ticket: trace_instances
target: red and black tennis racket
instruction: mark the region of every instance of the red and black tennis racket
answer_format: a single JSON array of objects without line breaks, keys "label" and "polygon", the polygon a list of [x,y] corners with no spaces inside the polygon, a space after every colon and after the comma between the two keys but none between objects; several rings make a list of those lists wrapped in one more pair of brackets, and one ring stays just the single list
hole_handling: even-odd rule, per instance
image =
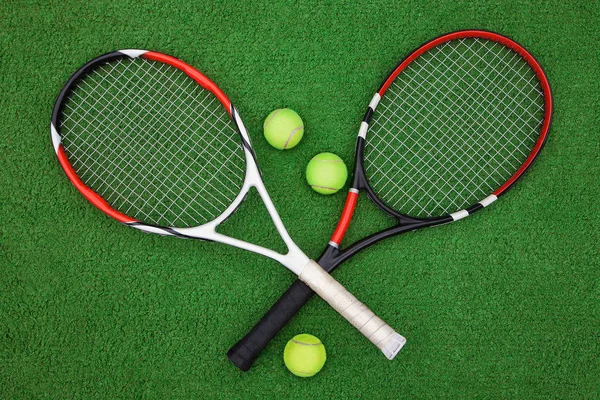
[{"label": "red and black tennis racket", "polygon": [[[358,134],[356,149],[354,178],[339,223],[318,263],[329,272],[361,250],[385,238],[421,228],[435,226],[460,220],[493,203],[513,185],[531,165],[545,142],[551,121],[552,101],[549,83],[540,65],[524,48],[510,39],[492,32],[469,30],[444,35],[421,46],[399,64],[386,79],[369,104]],[[294,316],[314,293],[298,279],[250,332],[227,353],[236,366],[246,372],[262,350],[283,326]],[[384,212],[395,220],[394,226],[360,240],[341,251],[339,247],[349,225],[361,190]]]},{"label": "red and black tennis racket", "polygon": [[[75,187],[93,204],[108,215],[129,226],[146,232],[215,241],[248,250],[274,259],[296,274],[366,336],[391,360],[405,344],[405,339],[386,324],[301,251],[288,234],[264,186],[248,134],[237,111],[223,91],[203,74],[178,59],[160,53],[142,50],[123,50],[100,56],[80,68],[69,80],[59,95],[52,114],[51,137],[60,164]],[[284,254],[219,233],[217,229],[239,206],[252,187],[257,190],[289,252]]]}]

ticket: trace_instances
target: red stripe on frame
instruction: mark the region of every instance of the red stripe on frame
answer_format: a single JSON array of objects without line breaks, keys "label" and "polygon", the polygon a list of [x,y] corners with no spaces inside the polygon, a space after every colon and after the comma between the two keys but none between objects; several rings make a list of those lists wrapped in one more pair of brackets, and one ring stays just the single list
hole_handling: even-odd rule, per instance
[{"label": "red stripe on frame", "polygon": [[83,183],[74,170],[68,160],[62,145],[59,145],[57,153],[58,160],[70,181],[83,195],[90,202],[99,209],[111,217],[121,222],[126,223],[137,222],[136,220],[114,209],[99,195]]},{"label": "red stripe on frame", "polygon": [[332,236],[330,241],[338,245],[341,243],[351,221],[358,197],[358,193],[349,190],[346,200],[341,217],[335,230]]},{"label": "red stripe on frame", "polygon": [[198,70],[186,63],[174,57],[156,52],[149,51],[140,56],[147,59],[165,63],[181,70],[203,87],[211,92],[216,96],[226,109],[231,116],[231,102],[222,90],[212,81]]},{"label": "red stripe on frame", "polygon": [[528,63],[535,72],[543,91],[545,104],[544,109],[545,113],[544,118],[538,139],[531,152],[523,164],[511,178],[503,185],[492,194],[498,196],[508,189],[527,169],[537,156],[543,146],[550,127],[552,112],[552,97],[549,82],[544,72],[539,64],[530,53],[518,44],[506,38],[502,38],[505,39],[502,43],[519,53]]}]

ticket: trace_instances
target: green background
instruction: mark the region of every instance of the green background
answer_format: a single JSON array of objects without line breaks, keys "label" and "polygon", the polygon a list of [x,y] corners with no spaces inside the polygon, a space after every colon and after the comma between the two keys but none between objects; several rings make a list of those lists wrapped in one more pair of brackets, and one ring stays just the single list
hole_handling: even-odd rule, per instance
[{"label": "green background", "polygon": [[[600,387],[599,191],[600,113],[600,3],[593,1],[354,1],[350,2],[132,1],[3,1],[0,8],[0,398],[491,398],[598,398]],[[548,143],[534,166],[518,185],[488,210],[456,224],[395,237],[351,259],[334,276],[409,339],[407,345],[392,363],[323,302],[314,298],[271,344],[249,373],[241,373],[226,358],[225,353],[295,279],[272,260],[223,245],[149,235],[117,224],[90,205],[71,186],[58,165],[48,136],[52,104],[65,81],[81,64],[100,54],[120,48],[151,48],[186,60],[216,81],[237,106],[251,134],[268,189],[294,239],[310,256],[318,257],[336,223],[345,193],[324,197],[313,192],[304,181],[304,168],[314,154],[331,150],[352,165],[355,136],[368,101],[392,66],[418,45],[445,32],[477,27],[505,34],[529,49],[544,67],[552,84],[555,112]],[[286,370],[281,359],[286,340],[303,331],[319,336],[327,347],[328,361],[316,378],[299,379]],[[305,119],[306,133],[299,147],[283,153],[270,147],[262,137],[262,121],[272,109],[291,106]],[[253,241],[282,248],[256,195],[227,223],[224,230]],[[348,237],[350,241],[391,223],[363,200]]]}]

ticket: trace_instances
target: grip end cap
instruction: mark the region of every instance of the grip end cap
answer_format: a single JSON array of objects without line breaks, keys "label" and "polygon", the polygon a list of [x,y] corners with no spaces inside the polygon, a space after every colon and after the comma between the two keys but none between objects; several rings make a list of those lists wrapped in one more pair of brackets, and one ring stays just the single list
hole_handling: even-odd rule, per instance
[{"label": "grip end cap", "polygon": [[384,340],[384,343],[381,349],[385,356],[390,360],[391,360],[396,356],[406,343],[406,338],[395,332],[394,332]]},{"label": "grip end cap", "polygon": [[245,372],[249,371],[256,357],[248,348],[241,343],[237,343],[226,353],[231,362],[241,370]]}]

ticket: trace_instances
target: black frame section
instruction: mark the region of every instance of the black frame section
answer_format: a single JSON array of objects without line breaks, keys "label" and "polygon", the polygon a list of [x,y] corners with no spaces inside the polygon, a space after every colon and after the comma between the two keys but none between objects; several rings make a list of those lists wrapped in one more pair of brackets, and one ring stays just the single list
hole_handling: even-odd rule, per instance
[{"label": "black frame section", "polygon": [[58,124],[59,117],[62,113],[66,99],[68,98],[74,88],[80,80],[100,65],[106,63],[122,58],[128,57],[127,55],[118,51],[110,52],[95,58],[84,65],[71,76],[57,97],[52,113],[51,122],[59,135],[60,135],[60,128]]}]

